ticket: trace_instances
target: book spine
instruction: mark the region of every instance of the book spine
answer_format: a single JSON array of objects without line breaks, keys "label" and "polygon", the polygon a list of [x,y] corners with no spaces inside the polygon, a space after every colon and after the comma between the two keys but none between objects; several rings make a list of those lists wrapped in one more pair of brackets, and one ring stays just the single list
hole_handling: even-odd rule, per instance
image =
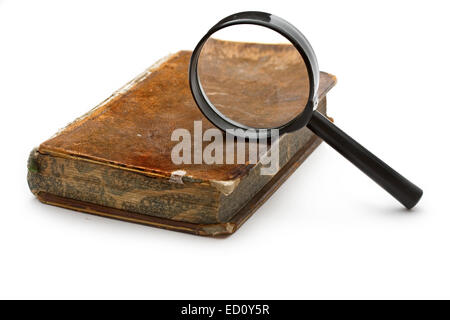
[{"label": "book spine", "polygon": [[36,149],[31,152],[28,162],[28,183],[31,191],[37,196],[43,192],[66,198],[151,216],[193,223],[214,223],[218,222],[219,191],[207,184],[190,182],[174,183],[167,179],[160,178],[75,158],[65,158],[41,153]]}]

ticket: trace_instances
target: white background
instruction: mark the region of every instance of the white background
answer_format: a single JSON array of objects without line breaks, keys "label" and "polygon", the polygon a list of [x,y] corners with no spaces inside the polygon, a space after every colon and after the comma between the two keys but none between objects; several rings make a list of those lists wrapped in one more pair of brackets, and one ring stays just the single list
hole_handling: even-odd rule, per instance
[{"label": "white background", "polygon": [[[449,130],[447,126],[450,119],[448,90],[450,73],[449,6],[447,1],[260,1],[72,1],[0,1],[0,96],[1,116],[0,298],[312,298],[450,298]],[[203,35],[218,19],[242,10],[259,10],[274,13],[293,23],[308,37],[316,52],[321,70],[337,75],[339,84],[329,93],[329,112],[338,125],[401,173],[424,189],[424,197],[415,210],[408,211],[324,143],[314,153],[237,233],[227,239],[209,239],[92,216],[41,204],[29,191],[26,181],[26,160],[31,150],[77,116],[83,114],[161,57],[181,49],[192,49]]]}]

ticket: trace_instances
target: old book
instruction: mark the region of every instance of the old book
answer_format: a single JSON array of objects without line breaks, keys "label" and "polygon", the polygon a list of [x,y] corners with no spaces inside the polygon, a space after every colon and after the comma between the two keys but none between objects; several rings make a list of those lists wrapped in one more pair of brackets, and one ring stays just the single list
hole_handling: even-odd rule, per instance
[{"label": "old book", "polygon": [[[185,128],[193,133],[194,121],[200,121],[204,130],[214,127],[199,111],[190,93],[187,74],[191,51],[181,51],[165,58],[148,69],[89,112],[71,123],[31,152],[28,163],[28,182],[31,190],[41,202],[84,212],[179,231],[211,236],[231,234],[268,198],[320,143],[320,139],[306,128],[281,136],[279,140],[279,171],[271,175],[260,175],[262,163],[226,164],[174,164],[171,159],[171,151],[178,141],[171,141],[171,133],[178,128]],[[268,57],[276,57],[278,61],[288,60],[294,49],[286,45],[270,45],[226,42],[218,42],[221,52],[230,57],[234,50],[246,50],[253,55],[255,63]],[[326,94],[336,81],[334,76],[321,72],[318,111],[326,113]]]}]

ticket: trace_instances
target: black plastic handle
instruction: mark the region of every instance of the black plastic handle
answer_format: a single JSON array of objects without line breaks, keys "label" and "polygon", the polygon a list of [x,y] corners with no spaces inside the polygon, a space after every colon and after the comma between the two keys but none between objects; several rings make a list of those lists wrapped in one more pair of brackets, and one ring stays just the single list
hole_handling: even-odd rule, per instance
[{"label": "black plastic handle", "polygon": [[422,190],[390,167],[385,163],[341,130],[320,113],[314,110],[311,120],[306,126],[312,131],[321,138],[342,155],[388,192],[408,209],[413,208],[418,202],[423,194]]}]

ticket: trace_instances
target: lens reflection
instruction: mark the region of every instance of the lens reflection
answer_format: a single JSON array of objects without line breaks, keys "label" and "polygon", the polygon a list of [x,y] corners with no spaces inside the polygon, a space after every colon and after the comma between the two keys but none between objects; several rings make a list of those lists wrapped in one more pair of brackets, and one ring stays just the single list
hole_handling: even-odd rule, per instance
[{"label": "lens reflection", "polygon": [[309,89],[308,73],[304,61],[296,49],[284,38],[277,33],[269,29],[252,25],[238,25],[223,29],[215,33],[203,46],[198,63],[199,80],[206,95],[210,101],[224,117],[244,125],[255,128],[273,128],[281,126],[292,120],[303,111],[308,99]]}]

